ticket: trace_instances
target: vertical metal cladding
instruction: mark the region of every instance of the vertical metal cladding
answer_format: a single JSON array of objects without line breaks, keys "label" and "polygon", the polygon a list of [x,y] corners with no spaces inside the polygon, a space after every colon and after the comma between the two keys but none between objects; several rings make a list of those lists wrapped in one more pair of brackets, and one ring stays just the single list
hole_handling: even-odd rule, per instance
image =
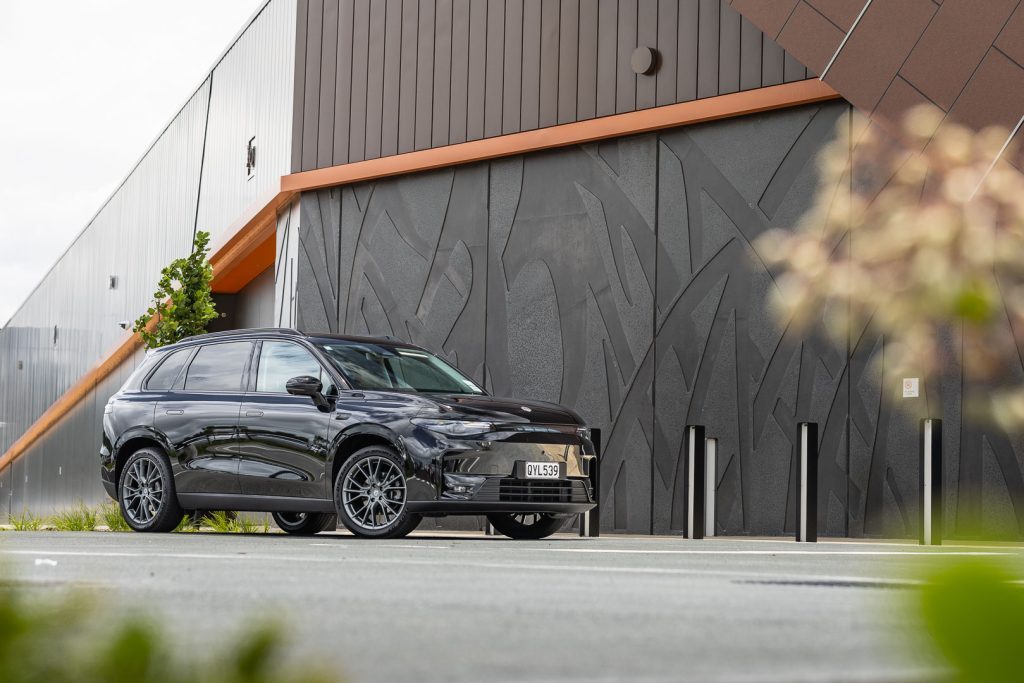
[{"label": "vertical metal cladding", "polygon": [[[8,449],[48,407],[130,334],[117,323],[134,320],[148,305],[159,270],[171,260],[188,252],[196,225],[213,233],[215,244],[224,238],[241,213],[274,186],[288,169],[290,156],[296,0],[270,0],[257,14],[128,175],[0,332],[0,455]],[[141,350],[87,395],[63,420],[0,473],[0,516],[27,507],[39,512],[78,499],[92,502],[102,495],[95,473],[102,411],[107,398],[123,383],[142,356]],[[256,173],[246,172],[246,146],[256,136]],[[269,315],[271,294],[254,298]]]},{"label": "vertical metal cladding", "polygon": [[[739,14],[724,0],[472,0],[334,0],[297,0],[293,142],[290,170],[297,172],[516,132],[801,80],[813,75]],[[630,64],[637,47],[657,49],[657,66],[651,75],[637,75]]]},{"label": "vertical metal cladding", "polygon": [[[293,102],[296,0],[274,0],[266,5],[212,71],[212,91],[197,225],[212,233],[214,243],[227,235],[227,231],[245,210],[258,203],[279,186],[281,176],[289,173]],[[255,148],[255,165],[251,174],[247,171],[247,148],[251,139]]]}]

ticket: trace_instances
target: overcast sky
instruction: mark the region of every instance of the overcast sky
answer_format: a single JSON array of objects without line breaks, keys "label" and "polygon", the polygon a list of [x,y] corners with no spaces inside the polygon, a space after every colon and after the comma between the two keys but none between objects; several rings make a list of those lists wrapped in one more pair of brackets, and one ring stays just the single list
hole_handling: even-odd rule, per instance
[{"label": "overcast sky", "polygon": [[7,320],[124,177],[205,76],[214,61],[264,0],[47,0],[43,2],[0,0],[0,327]]}]

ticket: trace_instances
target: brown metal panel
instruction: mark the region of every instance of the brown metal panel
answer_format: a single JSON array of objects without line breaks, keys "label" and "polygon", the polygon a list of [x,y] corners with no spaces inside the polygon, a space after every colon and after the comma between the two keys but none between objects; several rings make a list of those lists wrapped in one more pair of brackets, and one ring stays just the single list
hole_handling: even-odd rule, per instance
[{"label": "brown metal panel", "polygon": [[416,110],[416,66],[418,39],[418,0],[403,0],[402,7],[401,38],[401,57],[399,95],[399,116],[398,153],[413,151],[415,144]]},{"label": "brown metal panel", "polygon": [[994,44],[1018,64],[1024,66],[1024,4],[1020,4],[1007,22]]},{"label": "brown metal panel", "polygon": [[616,93],[618,35],[618,0],[598,0],[598,42],[597,65],[597,101],[596,110],[597,116],[606,116],[616,112]]},{"label": "brown metal panel", "polygon": [[[919,39],[936,11],[936,6],[929,0],[874,0],[867,8],[826,75],[826,81],[841,91],[846,99],[863,110],[872,111]],[[818,71],[817,65],[804,62],[808,66]],[[788,47],[785,41],[780,40],[784,47]]]},{"label": "brown metal panel", "polygon": [[310,0],[307,19],[306,63],[305,76],[305,93],[303,109],[303,128],[301,166],[304,171],[316,167],[319,114],[322,31],[323,0]]},{"label": "brown metal panel", "polygon": [[619,0],[618,9],[618,35],[617,58],[616,99],[616,112],[635,111],[636,101],[636,77],[631,67],[631,56],[636,47],[637,15],[637,0]]},{"label": "brown metal panel", "polygon": [[434,62],[434,89],[431,146],[448,145],[450,120],[449,114],[451,78],[452,36],[452,0],[437,0],[435,23],[436,27]]},{"label": "brown metal panel", "polygon": [[303,111],[304,101],[306,41],[307,21],[309,0],[297,0],[295,59],[293,109],[293,123],[291,155],[291,166],[292,172],[297,172],[302,170],[301,158],[304,115]]},{"label": "brown metal panel", "polygon": [[339,5],[335,2],[326,2],[324,6],[323,19],[323,34],[321,54],[321,87],[317,151],[315,167],[323,167],[331,165],[333,160],[333,143],[335,130],[335,101],[338,31],[338,17]]},{"label": "brown metal panel", "polygon": [[782,48],[773,40],[762,33],[763,39],[762,43],[761,66],[761,83],[762,87],[766,87],[783,83],[785,54]]},{"label": "brown metal panel", "polygon": [[484,136],[489,137],[502,134],[502,104],[504,65],[504,36],[505,4],[504,0],[488,0],[485,84],[485,115]]},{"label": "brown metal panel", "polygon": [[557,117],[558,123],[567,123],[577,120],[577,78],[579,43],[579,0],[563,0],[560,6],[559,31],[559,60]]},{"label": "brown metal panel", "polygon": [[699,14],[699,0],[680,0],[678,23],[676,101],[683,102],[696,99],[697,93]]},{"label": "brown metal panel", "polygon": [[366,139],[365,158],[375,158],[380,156],[382,123],[384,77],[385,19],[386,3],[379,0],[371,0],[367,78],[366,115]]},{"label": "brown metal panel", "polygon": [[466,140],[473,140],[483,137],[484,129],[484,114],[486,53],[487,3],[480,0],[476,0],[470,3],[469,32],[469,70],[467,98],[467,121]]},{"label": "brown metal panel", "polygon": [[469,53],[469,34],[470,4],[469,0],[453,0],[452,55],[449,139],[450,144],[465,142],[467,133],[467,104]]},{"label": "brown metal panel", "polygon": [[402,0],[385,0],[384,62],[383,98],[381,136],[381,155],[385,156],[397,153],[400,81],[401,51]]},{"label": "brown metal panel", "polygon": [[[637,34],[637,46],[655,48],[658,40],[658,0],[639,0],[638,7]],[[656,91],[657,79],[655,75],[637,75],[636,80],[636,109],[643,109],[655,106],[656,102]]]},{"label": "brown metal panel", "polygon": [[777,42],[781,45],[800,62],[819,74],[826,66],[844,37],[844,33],[822,15],[805,3],[800,2],[778,35]]},{"label": "brown metal panel", "polygon": [[435,0],[419,0],[419,20],[417,62],[416,76],[417,80],[415,149],[425,149],[431,146],[433,81],[433,70],[435,26]]},{"label": "brown metal panel", "polygon": [[697,98],[711,97],[718,94],[720,25],[720,0],[699,0],[698,25]]},{"label": "brown metal panel", "polygon": [[[767,34],[770,38],[775,39],[779,34],[784,25],[798,3],[798,0],[731,0],[732,7],[740,12]],[[861,2],[861,0],[849,0],[852,1]]]},{"label": "brown metal panel", "polygon": [[660,0],[658,8],[658,31],[657,48],[659,55],[659,65],[656,77],[657,81],[656,90],[656,104],[660,106],[676,102],[677,74],[677,51],[679,0]]},{"label": "brown metal panel", "polygon": [[948,110],[962,90],[1017,5],[1019,0],[987,0],[983,2],[953,2],[943,5],[929,25],[900,70],[900,75],[943,109]]},{"label": "brown metal panel", "polygon": [[730,7],[722,0],[720,8],[719,47],[719,81],[718,94],[725,94],[738,91],[740,86],[741,19],[740,15]]},{"label": "brown metal panel", "polygon": [[334,132],[333,139],[333,164],[347,163],[349,156],[349,142],[348,133],[351,113],[350,108],[352,73],[352,53],[354,0],[340,0],[339,4],[336,73]]},{"label": "brown metal panel", "polygon": [[558,58],[560,8],[560,0],[542,0],[541,11],[540,83],[539,122],[540,127],[550,126],[557,124],[558,84],[559,71]]},{"label": "brown metal panel", "polygon": [[365,158],[367,72],[370,16],[370,0],[355,0],[353,16],[352,77],[350,104],[349,162],[360,161]]},{"label": "brown metal panel", "polygon": [[539,127],[540,70],[541,50],[541,0],[525,0],[523,11],[522,83],[521,92],[522,99],[521,112],[521,130],[529,130]]},{"label": "brown metal panel", "polygon": [[989,126],[998,126],[1010,132],[1017,124],[1024,110],[1024,69],[994,47],[986,55],[950,111],[949,119],[975,130],[980,130]]},{"label": "brown metal panel", "polygon": [[762,50],[763,33],[746,18],[742,18],[741,25],[740,68],[740,90],[746,90],[761,87],[762,69]]},{"label": "brown metal panel", "polygon": [[811,5],[840,29],[845,32],[849,30],[865,3],[864,0],[808,0]]},{"label": "brown metal panel", "polygon": [[520,130],[520,116],[522,100],[521,94],[522,78],[523,20],[523,0],[506,0],[504,23],[504,39],[502,117],[502,133],[516,132]]}]

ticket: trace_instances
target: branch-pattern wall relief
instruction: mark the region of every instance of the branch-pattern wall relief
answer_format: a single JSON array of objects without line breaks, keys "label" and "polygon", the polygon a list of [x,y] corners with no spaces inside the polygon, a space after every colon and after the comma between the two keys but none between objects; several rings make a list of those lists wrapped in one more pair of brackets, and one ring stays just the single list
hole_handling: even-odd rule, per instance
[{"label": "branch-pattern wall relief", "polygon": [[[892,376],[879,385],[874,359],[884,352],[884,341],[866,330],[845,348],[779,326],[765,304],[775,282],[751,245],[764,230],[793,226],[813,201],[817,184],[815,156],[850,112],[844,103],[828,103],[303,194],[301,201],[296,302],[300,329],[398,336],[444,355],[494,393],[555,401],[572,407],[605,433],[602,523],[609,529],[647,533],[674,533],[684,527],[683,425],[698,422],[719,439],[717,524],[723,534],[781,534],[793,531],[794,444],[797,421],[818,421],[821,441],[819,520],[824,535],[915,535],[917,505],[917,413],[944,411],[948,477],[959,477],[959,384],[938,382],[910,413],[898,409]],[[1024,494],[1019,488],[1022,446],[992,434],[964,444],[979,449],[976,479],[947,488],[971,490],[1003,486],[1000,495],[963,498],[987,507],[999,533],[1019,536]],[[959,498],[951,494],[948,511],[955,517]],[[856,248],[846,239],[836,249]]]}]

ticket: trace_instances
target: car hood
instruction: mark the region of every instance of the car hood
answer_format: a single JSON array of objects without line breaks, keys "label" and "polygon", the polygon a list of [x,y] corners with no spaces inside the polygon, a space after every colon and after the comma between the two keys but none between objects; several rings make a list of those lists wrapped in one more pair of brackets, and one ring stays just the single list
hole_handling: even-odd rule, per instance
[{"label": "car hood", "polygon": [[446,417],[476,419],[492,422],[549,424],[556,425],[584,425],[583,421],[574,411],[556,404],[541,401],[516,399],[487,396],[458,394],[439,394],[429,396]]}]

